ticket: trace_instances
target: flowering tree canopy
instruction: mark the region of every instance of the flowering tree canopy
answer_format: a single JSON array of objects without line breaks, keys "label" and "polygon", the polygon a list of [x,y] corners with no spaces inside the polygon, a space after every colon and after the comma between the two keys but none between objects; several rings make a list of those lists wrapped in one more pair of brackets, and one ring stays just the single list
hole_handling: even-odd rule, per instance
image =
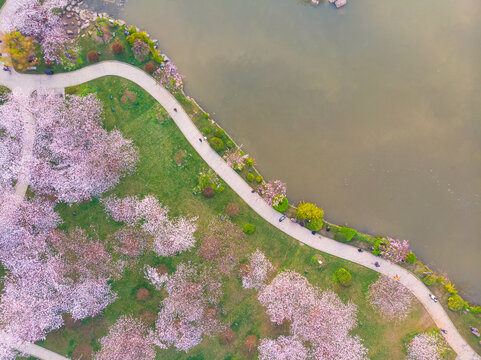
[{"label": "flowering tree canopy", "polygon": [[267,338],[261,340],[261,342],[258,348],[259,354],[259,360],[304,360],[308,358],[308,350],[296,337],[292,336],[281,336],[274,340]]},{"label": "flowering tree canopy", "polygon": [[161,65],[161,67],[155,71],[154,76],[163,86],[174,89],[178,90],[182,89],[183,85],[183,78],[179,73],[177,67],[171,61],[167,61],[166,63]]},{"label": "flowering tree canopy", "polygon": [[69,39],[63,29],[60,14],[62,10],[67,4],[67,0],[16,0],[11,8],[7,8],[10,12],[3,17],[4,22],[2,25],[3,29],[9,32],[16,30],[20,31],[23,35],[32,36],[40,43],[44,52],[45,60],[50,61],[59,60],[59,55],[63,44]]},{"label": "flowering tree canopy", "polygon": [[378,309],[382,315],[389,319],[403,319],[408,315],[412,307],[413,297],[410,291],[396,280],[383,275],[378,278],[378,280],[369,286],[369,295],[368,297],[372,305]]},{"label": "flowering tree canopy", "polygon": [[408,345],[407,348],[408,353],[406,359],[409,360],[440,360],[445,357],[442,356],[444,352],[448,350],[446,342],[439,333],[431,332],[416,335]]},{"label": "flowering tree canopy", "polygon": [[387,236],[387,242],[379,244],[379,250],[382,256],[391,261],[395,263],[404,262],[407,256],[410,251],[409,246],[409,242],[406,240],[402,240],[393,239]]},{"label": "flowering tree canopy", "polygon": [[278,206],[281,202],[286,196],[286,184],[278,180],[274,180],[268,182],[263,185],[265,190],[262,195],[265,201],[271,206]]},{"label": "flowering tree canopy", "polygon": [[242,151],[242,146],[241,144],[238,148],[234,148],[229,150],[224,154],[223,158],[229,166],[237,170],[241,170],[244,168],[245,162],[245,161],[249,156]]},{"label": "flowering tree canopy", "polygon": [[154,339],[151,331],[140,321],[131,317],[121,316],[109,330],[108,335],[100,339],[100,343],[102,347],[100,351],[96,353],[95,360],[154,360],[156,355],[153,345]]},{"label": "flowering tree canopy", "polygon": [[187,250],[193,247],[195,243],[194,233],[197,228],[195,222],[197,218],[187,219],[180,217],[173,219],[169,219],[168,214],[168,208],[164,206],[153,196],[148,196],[141,200],[136,197],[127,197],[120,199],[112,196],[102,200],[108,214],[116,221],[123,222],[130,226],[139,226],[146,233],[153,237],[153,249],[159,256],[167,256]]},{"label": "flowering tree canopy", "polygon": [[[119,179],[133,170],[138,157],[132,142],[123,138],[119,131],[115,130],[109,133],[102,126],[102,108],[100,102],[92,95],[83,97],[69,96],[66,100],[52,95],[40,98],[36,97],[29,98],[18,92],[13,92],[5,103],[0,106],[0,169],[5,171],[0,176],[0,187],[10,186],[20,172],[30,173],[30,184],[37,193],[55,196],[58,200],[70,203],[88,200],[93,196],[97,196],[108,190],[118,183]],[[26,134],[24,139],[24,129],[31,116],[35,122],[35,135],[32,156],[21,156],[21,146],[32,134]]]},{"label": "flowering tree canopy", "polygon": [[210,270],[206,268],[198,269],[189,265],[181,264],[175,273],[170,275],[165,287],[168,297],[163,300],[156,324],[156,344],[162,348],[173,346],[180,350],[187,351],[192,347],[200,343],[203,335],[210,336],[221,329],[216,308],[221,295],[221,283],[214,278]]},{"label": "flowering tree canopy", "polygon": [[330,291],[323,292],[318,288],[313,286],[301,275],[292,271],[285,271],[277,276],[272,282],[261,290],[258,297],[260,302],[268,309],[266,311],[273,323],[281,324],[289,320],[291,336],[303,343],[308,343],[310,356],[315,359],[358,360],[366,359],[367,349],[363,346],[359,337],[348,334],[356,325],[356,307],[353,303],[344,304],[334,292]]},{"label": "flowering tree canopy", "polygon": [[92,95],[87,96],[70,96],[65,100],[55,96],[49,96],[41,100],[34,99],[33,114],[35,118],[37,129],[34,148],[34,165],[32,177],[32,189],[43,193],[56,195],[60,201],[64,201],[69,203],[89,200],[92,196],[98,196],[118,183],[120,177],[128,174],[133,170],[138,158],[137,152],[130,140],[124,139],[119,131],[115,130],[109,133],[102,126],[102,110],[101,103]]},{"label": "flowering tree canopy", "polygon": [[242,280],[242,284],[244,288],[252,288],[256,290],[260,290],[265,284],[270,273],[272,272],[273,268],[272,264],[270,262],[261,251],[257,249],[256,251],[248,256],[248,263],[243,264],[239,272]]}]

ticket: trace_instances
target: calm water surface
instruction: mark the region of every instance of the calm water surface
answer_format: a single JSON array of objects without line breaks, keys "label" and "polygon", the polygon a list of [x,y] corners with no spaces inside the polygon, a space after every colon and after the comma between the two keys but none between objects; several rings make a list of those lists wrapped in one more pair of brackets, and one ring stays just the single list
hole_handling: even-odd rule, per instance
[{"label": "calm water surface", "polygon": [[279,178],[288,184],[288,193],[290,201],[311,200],[324,207],[328,220],[374,234],[386,234],[410,241],[416,253],[438,270],[447,272],[472,300],[481,301],[481,123],[481,2],[477,0],[447,0],[401,1],[351,0],[347,7],[337,11],[327,4],[315,8],[299,0],[129,0],[122,15],[129,23],[141,26],[158,39],[163,50],[176,63],[186,79],[186,91],[192,96],[255,157],[263,174],[269,178]]}]

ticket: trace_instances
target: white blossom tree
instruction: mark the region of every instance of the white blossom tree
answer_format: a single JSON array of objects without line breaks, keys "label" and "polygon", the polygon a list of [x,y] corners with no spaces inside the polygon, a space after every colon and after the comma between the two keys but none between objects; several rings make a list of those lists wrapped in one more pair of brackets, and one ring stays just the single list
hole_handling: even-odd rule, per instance
[{"label": "white blossom tree", "polygon": [[265,284],[269,275],[274,269],[271,263],[259,249],[256,249],[256,251],[248,256],[248,262],[242,265],[239,272],[242,280],[243,287],[248,289],[252,288],[256,290],[260,290]]}]

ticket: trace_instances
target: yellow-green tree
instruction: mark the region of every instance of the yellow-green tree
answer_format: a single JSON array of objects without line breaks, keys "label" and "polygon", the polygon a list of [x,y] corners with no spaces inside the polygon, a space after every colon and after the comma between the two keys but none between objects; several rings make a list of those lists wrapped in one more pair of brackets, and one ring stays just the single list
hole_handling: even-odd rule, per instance
[{"label": "yellow-green tree", "polygon": [[316,206],[315,204],[305,202],[301,202],[298,206],[297,211],[297,218],[304,220],[310,220],[306,223],[306,227],[313,231],[317,231],[322,228],[323,222],[324,211]]},{"label": "yellow-green tree", "polygon": [[32,37],[28,37],[24,36],[18,31],[13,31],[10,33],[6,33],[3,37],[3,41],[1,50],[2,56],[1,60],[7,64],[13,65],[16,69],[21,71],[25,70],[30,65],[29,60],[31,56],[35,54],[35,50]]}]

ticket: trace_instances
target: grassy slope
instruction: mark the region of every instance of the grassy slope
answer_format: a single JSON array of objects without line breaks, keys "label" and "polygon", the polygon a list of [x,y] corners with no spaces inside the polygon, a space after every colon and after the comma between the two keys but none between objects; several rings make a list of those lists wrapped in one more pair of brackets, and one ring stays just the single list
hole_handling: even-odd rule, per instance
[{"label": "grassy slope", "polygon": [[[171,215],[184,215],[199,216],[200,229],[196,235],[200,240],[206,226],[215,215],[222,214],[227,203],[234,201],[240,204],[240,215],[233,220],[238,226],[248,222],[256,224],[256,232],[247,238],[246,245],[248,252],[258,248],[266,253],[278,270],[289,268],[302,272],[307,268],[309,281],[325,289],[334,288],[345,302],[350,299],[360,307],[358,317],[360,325],[356,331],[364,340],[372,359],[402,359],[402,340],[410,333],[421,331],[433,326],[431,319],[418,303],[408,319],[398,324],[385,322],[366,301],[365,294],[370,283],[376,280],[378,275],[372,271],[335,257],[324,254],[328,266],[319,271],[307,265],[316,251],[306,246],[302,246],[261,219],[229,188],[209,200],[193,194],[191,190],[196,184],[197,173],[206,166],[171,120],[159,122],[153,114],[154,100],[134,84],[118,78],[102,78],[87,84],[89,89],[98,93],[105,106],[105,124],[108,129],[118,128],[139,147],[141,159],[136,173],[124,179],[112,192],[120,196],[154,194],[171,209]],[[82,325],[73,329],[61,329],[49,335],[43,345],[57,352],[70,355],[76,345],[87,343],[98,349],[97,340],[106,333],[108,325],[114,322],[120,314],[130,313],[137,317],[144,308],[155,312],[163,294],[152,290],[143,278],[140,270],[145,262],[153,265],[164,261],[172,270],[181,262],[189,260],[195,263],[200,261],[195,250],[170,258],[157,258],[152,255],[145,256],[136,268],[126,272],[121,280],[114,283],[112,288],[119,293],[119,299],[105,310],[102,316],[83,321]],[[222,306],[225,312],[223,319],[228,324],[239,323],[238,327],[232,326],[238,335],[234,343],[228,347],[223,345],[218,338],[206,339],[187,354],[170,350],[159,352],[158,359],[199,359],[254,358],[243,353],[241,346],[246,335],[252,333],[262,337],[279,335],[286,327],[274,327],[267,320],[253,290],[243,290],[238,279],[234,276],[225,279]],[[64,227],[81,226],[92,234],[103,239],[118,228],[118,224],[106,218],[102,207],[97,200],[89,203],[68,207],[64,205],[57,206],[64,220]],[[334,271],[342,265],[353,273],[353,285],[346,289],[339,289],[332,280]],[[184,168],[178,167],[173,160],[174,153],[184,148],[190,155]],[[135,291],[141,286],[150,288],[152,296],[146,303],[135,300]],[[134,104],[122,104],[119,100],[125,89],[133,91],[138,95]],[[115,113],[111,112],[110,107],[114,107]],[[76,211],[77,215],[73,216],[71,211]]]}]

